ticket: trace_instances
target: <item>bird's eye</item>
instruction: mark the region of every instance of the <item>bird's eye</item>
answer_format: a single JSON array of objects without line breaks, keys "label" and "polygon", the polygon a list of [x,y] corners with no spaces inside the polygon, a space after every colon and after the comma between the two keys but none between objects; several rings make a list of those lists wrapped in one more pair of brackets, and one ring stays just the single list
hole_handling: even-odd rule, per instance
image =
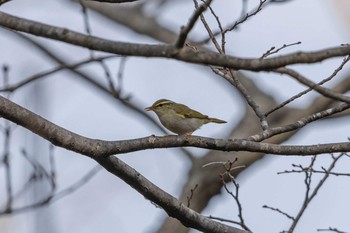
[{"label": "bird's eye", "polygon": [[156,109],[157,108],[162,107],[171,103],[170,101],[162,101],[155,104]]},{"label": "bird's eye", "polygon": [[157,107],[161,107],[165,105],[167,103],[160,103],[155,106]]}]

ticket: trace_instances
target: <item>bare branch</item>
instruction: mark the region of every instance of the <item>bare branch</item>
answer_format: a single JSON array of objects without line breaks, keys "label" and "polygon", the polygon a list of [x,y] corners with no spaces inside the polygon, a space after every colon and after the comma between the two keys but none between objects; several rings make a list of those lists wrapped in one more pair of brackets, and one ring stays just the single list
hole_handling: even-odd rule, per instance
[{"label": "bare branch", "polygon": [[[117,75],[118,84],[117,91],[119,94],[119,96],[121,96],[123,91],[123,80],[125,67],[127,59],[126,57],[122,57],[121,61],[120,59],[119,69]],[[127,97],[126,97],[127,99],[129,98]]]},{"label": "bare branch", "polygon": [[51,176],[51,173],[46,170],[44,166],[39,163],[35,158],[32,158],[32,156],[29,156],[26,150],[22,149],[22,155],[29,163],[32,166],[33,170],[33,176],[32,174],[33,179],[37,179],[39,178],[43,179],[43,178],[48,181],[51,189],[52,194],[55,190],[56,186],[54,176]]},{"label": "bare branch", "polygon": [[278,212],[278,213],[283,215],[289,219],[293,220],[294,222],[295,218],[281,210],[277,208],[272,207],[265,205],[263,205],[262,208],[264,208],[269,209],[273,211]]},{"label": "bare branch", "polygon": [[23,19],[0,12],[0,25],[7,28],[28,33],[35,35],[52,39],[96,50],[122,55],[171,58],[197,64],[220,66],[230,68],[256,71],[263,70],[268,70],[293,64],[314,63],[330,58],[335,57],[350,55],[350,46],[342,46],[314,52],[299,52],[267,59],[245,59],[216,53],[207,51],[194,51],[190,49],[178,49],[171,45],[152,45],[117,42],[92,36],[87,36],[83,34],[72,31],[65,28],[56,27],[29,20]]},{"label": "bare branch", "polygon": [[184,26],[181,27],[180,33],[178,38],[176,42],[175,43],[175,47],[178,48],[182,48],[184,45],[187,37],[189,33],[192,29],[200,16],[207,8],[210,4],[212,0],[206,0],[206,2],[198,7],[196,9],[189,21],[186,27]]},{"label": "bare branch", "polygon": [[[347,56],[343,61],[339,67],[328,77],[324,79],[318,83],[315,83],[303,76],[297,72],[291,69],[285,68],[279,68],[273,71],[283,74],[287,74],[289,75],[301,83],[309,87],[310,88],[302,92],[302,94],[307,94],[305,93],[312,91],[310,90],[315,90],[321,94],[327,97],[350,104],[350,97],[335,92],[327,88],[320,86],[329,81],[337,75],[339,71],[343,69],[344,65],[350,60],[350,56]],[[300,94],[297,96],[300,97]]]},{"label": "bare branch", "polygon": [[330,108],[310,115],[302,118],[293,123],[286,125],[276,127],[267,129],[264,131],[258,134],[250,136],[246,139],[250,140],[257,141],[262,141],[273,136],[284,133],[296,130],[301,128],[310,123],[323,118],[331,116],[337,113],[342,112],[350,108],[350,104],[340,104],[338,105]]},{"label": "bare branch", "polygon": [[[10,157],[10,146],[12,134],[12,130],[11,127],[10,122],[5,122],[4,130],[4,134],[3,151],[0,162],[3,163],[5,168],[5,183],[7,199],[6,204],[5,210],[7,211],[11,211],[13,202],[13,196],[12,179],[12,175],[13,175]],[[9,82],[9,69],[8,65],[3,65],[2,68],[2,75],[4,86],[8,86]],[[9,94],[5,96],[7,96],[8,99],[10,96],[10,94]]]},{"label": "bare branch", "polygon": [[265,131],[268,127],[268,123],[265,115],[260,109],[260,107],[248,92],[248,91],[237,77],[237,73],[231,69],[227,69],[223,71],[220,70],[215,68],[212,68],[213,72],[224,78],[231,84],[236,87],[241,94],[245,99],[250,107],[251,107],[258,118],[259,118],[261,127]]},{"label": "bare branch", "polygon": [[316,230],[320,232],[323,231],[331,232],[342,233],[349,233],[344,231],[338,230],[339,229],[332,227],[327,228],[329,229],[318,229]]},{"label": "bare branch", "polygon": [[109,157],[96,160],[111,173],[119,177],[143,195],[144,197],[162,207],[166,211],[168,215],[177,219],[185,226],[197,229],[204,232],[217,233],[227,232],[228,233],[248,233],[242,230],[221,224],[210,219],[190,209],[184,204],[149,181],[135,170],[120,160],[113,156],[109,156]]},{"label": "bare branch", "polygon": [[[109,89],[97,81],[86,72],[79,71],[76,69],[71,69],[67,68],[71,71],[84,81],[88,83],[98,90],[110,98],[117,101],[130,110],[140,115],[147,120],[153,124],[157,126],[160,131],[165,133],[164,128],[160,126],[158,122],[157,122],[142,110],[144,109],[137,106],[137,105],[120,96],[114,94],[122,94],[119,92],[115,93],[111,93]],[[65,63],[65,59],[60,58],[47,48],[37,42],[26,36],[20,33],[15,33],[19,36],[38,48],[43,52],[49,57],[58,63],[62,65],[62,67],[69,67],[69,65]],[[192,162],[194,158],[191,153],[183,148],[180,149],[188,159]],[[97,57],[95,61],[99,61]]]},{"label": "bare branch", "polygon": [[[223,165],[225,172],[221,174],[220,175],[220,179],[225,190],[234,200],[236,203],[238,210],[238,216],[239,220],[238,225],[240,226],[244,229],[251,232],[249,228],[245,223],[245,221],[243,217],[243,210],[241,202],[239,198],[239,185],[236,181],[234,177],[231,173],[232,172],[230,171],[235,169],[234,165],[237,161],[237,157],[234,161],[229,161]],[[234,192],[230,191],[228,187],[227,188],[227,183],[226,179],[231,182],[234,186]]]},{"label": "bare branch", "polygon": [[308,80],[296,72],[292,70],[285,68],[280,68],[275,70],[276,72],[281,73],[287,74],[294,78],[300,82],[308,86],[309,86],[309,88],[290,98],[282,103],[276,107],[265,113],[266,116],[270,115],[270,114],[288,104],[298,98],[299,98],[314,89],[326,96],[332,98],[346,102],[349,102],[349,98],[333,92],[324,88],[320,87],[320,85],[324,84],[332,79],[337,75],[339,71],[343,69],[344,65],[350,60],[350,56],[345,57],[342,62],[338,68],[336,68],[330,76],[324,79],[316,84]]},{"label": "bare branch", "polygon": [[[325,174],[326,173],[330,175],[337,176],[346,176],[350,177],[350,173],[333,172],[328,172],[324,170],[317,170],[312,168],[311,167],[310,172],[315,173]],[[291,170],[287,170],[280,172],[276,173],[279,174],[297,173],[304,173],[304,171],[302,170],[297,170],[293,169]]]},{"label": "bare branch", "polygon": [[272,47],[259,58],[262,59],[263,59],[273,54],[275,54],[282,50],[283,49],[284,49],[291,46],[301,44],[300,40],[299,42],[297,42],[289,44],[283,44],[283,46],[280,46],[282,47],[276,49],[275,47]]},{"label": "bare branch", "polygon": [[284,155],[308,155],[325,153],[344,152],[350,151],[350,142],[335,143],[301,146],[295,146],[279,145],[255,142],[241,139],[217,139],[194,136],[172,136],[160,137],[152,136],[143,138],[117,141],[105,141],[96,139],[92,139],[81,136],[56,125],[8,100],[0,95],[0,115],[5,118],[18,124],[49,141],[56,146],[62,147],[93,158],[99,158],[109,156],[115,154],[127,153],[142,150],[156,148],[187,147],[194,147],[226,151],[242,151],[259,152]]},{"label": "bare branch", "polygon": [[[312,174],[314,174],[308,169],[303,169],[305,174],[305,178],[304,180],[306,188],[305,198],[303,203],[299,211],[291,225],[289,229],[288,228],[288,232],[293,232],[296,226],[301,218],[307,207],[309,205],[320,189],[329,177],[330,176],[329,172],[331,172],[334,168],[336,164],[343,155],[344,157],[344,153],[340,154],[340,155],[332,157],[333,159],[332,163],[330,164],[323,177],[318,183],[315,188],[311,191]],[[316,156],[315,155],[312,159],[310,164],[308,168],[312,168],[313,167],[316,160]]]},{"label": "bare branch", "polygon": [[187,207],[190,207],[190,203],[194,195],[194,193],[198,186],[198,184],[196,184],[190,191],[190,196],[187,196]]},{"label": "bare branch", "polygon": [[224,33],[226,33],[235,29],[239,25],[243,23],[249,19],[251,17],[255,15],[262,10],[262,8],[263,4],[268,0],[260,0],[258,7],[250,13],[249,13],[245,15],[240,19],[237,21],[231,26],[230,26],[224,30]]},{"label": "bare branch", "polygon": [[58,200],[72,193],[81,187],[94,177],[97,172],[101,170],[101,166],[96,166],[89,171],[81,178],[70,186],[56,193],[52,192],[55,190],[52,190],[43,198],[39,201],[31,204],[19,207],[8,209],[6,209],[2,211],[0,211],[0,216],[11,214],[16,214],[21,213],[45,206],[48,204]]},{"label": "bare branch", "polygon": [[55,73],[65,69],[75,70],[81,66],[91,63],[118,57],[118,56],[113,55],[109,55],[107,56],[103,56],[95,58],[89,58],[80,62],[72,64],[62,65],[59,66],[51,69],[50,70],[41,72],[24,79],[16,84],[9,85],[0,89],[0,92],[12,92],[33,82],[39,79]]},{"label": "bare branch", "polygon": [[[221,49],[220,47],[207,22],[203,14],[201,14],[200,17],[201,21],[208,33],[212,42],[219,53],[224,53],[223,46]],[[198,7],[198,5],[197,0],[193,0],[196,10]],[[208,8],[209,6],[210,11],[211,11],[213,15],[214,13],[212,9],[209,4]],[[218,21],[217,21],[217,22],[221,23]]]},{"label": "bare branch", "polygon": [[[250,13],[242,14],[239,19],[232,24],[226,27],[225,29],[221,28],[217,31],[212,33],[214,37],[220,35],[224,34],[224,35],[229,32],[234,30],[235,29],[241,24],[248,20],[250,18],[255,15],[262,10],[262,6],[268,1],[266,0],[260,0],[259,3],[259,5],[253,10]],[[211,39],[209,38],[208,38],[198,42],[196,43],[201,44],[207,43]],[[244,5],[243,3],[242,13],[246,12],[245,11],[244,9]]]},{"label": "bare branch", "polygon": [[75,182],[69,186],[60,191],[56,193],[51,197],[50,202],[56,201],[72,193],[77,190],[81,187],[89,182],[98,172],[102,170],[102,167],[98,165],[96,165],[88,171],[85,175]]},{"label": "bare branch", "polygon": [[1,157],[1,161],[4,165],[5,169],[5,183],[7,199],[6,204],[6,211],[11,211],[13,200],[12,178],[12,168],[10,160],[10,143],[12,132],[8,122],[7,121],[5,128],[4,146],[3,153]]}]

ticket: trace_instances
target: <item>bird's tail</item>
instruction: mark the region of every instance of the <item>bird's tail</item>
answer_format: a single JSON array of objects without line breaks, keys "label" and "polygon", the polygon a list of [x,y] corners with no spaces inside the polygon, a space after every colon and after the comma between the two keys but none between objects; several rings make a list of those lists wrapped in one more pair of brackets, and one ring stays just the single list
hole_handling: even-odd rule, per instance
[{"label": "bird's tail", "polygon": [[228,123],[227,122],[216,118],[209,118],[210,122],[216,123],[220,123],[220,124],[224,123]]}]

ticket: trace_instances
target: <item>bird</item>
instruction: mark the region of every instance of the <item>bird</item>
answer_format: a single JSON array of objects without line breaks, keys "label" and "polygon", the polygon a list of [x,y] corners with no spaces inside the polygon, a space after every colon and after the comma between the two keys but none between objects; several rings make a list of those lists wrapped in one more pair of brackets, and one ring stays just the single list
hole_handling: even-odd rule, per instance
[{"label": "bird", "polygon": [[179,135],[191,135],[195,131],[205,124],[210,123],[218,123],[220,124],[228,122],[216,118],[212,118],[188,107],[188,106],[166,99],[160,99],[154,102],[152,106],[145,108],[146,111],[151,111],[155,112],[163,126],[172,132]]}]

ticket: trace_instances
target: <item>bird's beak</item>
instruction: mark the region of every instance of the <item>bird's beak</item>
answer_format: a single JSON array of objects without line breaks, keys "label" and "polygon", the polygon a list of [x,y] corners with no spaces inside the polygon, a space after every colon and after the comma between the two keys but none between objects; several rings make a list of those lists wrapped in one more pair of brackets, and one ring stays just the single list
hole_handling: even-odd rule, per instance
[{"label": "bird's beak", "polygon": [[145,108],[145,111],[153,111],[153,110],[152,106]]}]

